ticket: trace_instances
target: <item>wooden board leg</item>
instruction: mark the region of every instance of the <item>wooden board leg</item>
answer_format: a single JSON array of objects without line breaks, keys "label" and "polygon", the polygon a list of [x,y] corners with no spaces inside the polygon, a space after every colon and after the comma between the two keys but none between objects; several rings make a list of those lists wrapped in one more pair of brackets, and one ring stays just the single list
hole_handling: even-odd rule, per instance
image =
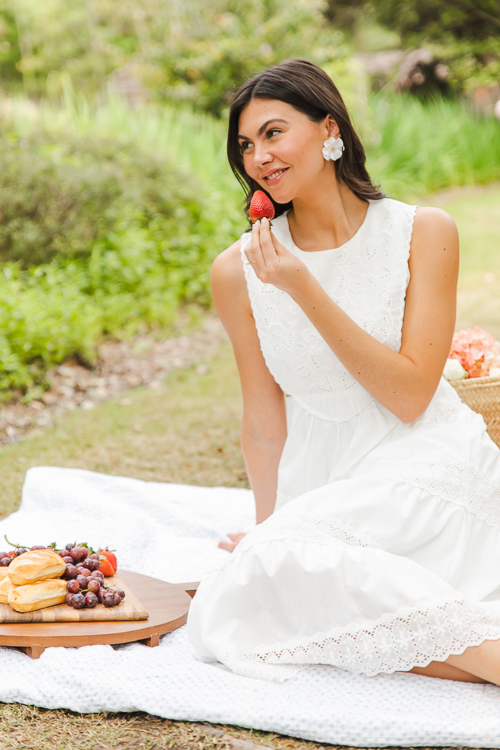
[{"label": "wooden board leg", "polygon": [[28,655],[31,659],[38,659],[45,650],[46,647],[42,645],[33,645],[22,648],[21,650]]},{"label": "wooden board leg", "polygon": [[159,646],[159,633],[153,633],[150,637],[145,640],[145,644],[149,647],[155,647]]}]

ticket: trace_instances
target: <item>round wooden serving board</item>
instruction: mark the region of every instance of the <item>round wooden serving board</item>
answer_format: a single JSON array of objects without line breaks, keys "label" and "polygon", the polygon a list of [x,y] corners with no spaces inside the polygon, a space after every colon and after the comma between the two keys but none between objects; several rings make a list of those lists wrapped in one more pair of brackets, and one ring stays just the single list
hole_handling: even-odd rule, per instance
[{"label": "round wooden serving board", "polygon": [[0,624],[0,646],[10,646],[20,648],[33,658],[38,658],[46,647],[55,646],[74,647],[99,644],[119,644],[144,640],[148,646],[158,646],[159,637],[180,627],[186,623],[191,597],[185,590],[196,588],[194,583],[185,586],[172,584],[150,577],[126,571],[119,571],[122,578],[149,614],[148,620],[130,621],[62,622],[22,623]]}]

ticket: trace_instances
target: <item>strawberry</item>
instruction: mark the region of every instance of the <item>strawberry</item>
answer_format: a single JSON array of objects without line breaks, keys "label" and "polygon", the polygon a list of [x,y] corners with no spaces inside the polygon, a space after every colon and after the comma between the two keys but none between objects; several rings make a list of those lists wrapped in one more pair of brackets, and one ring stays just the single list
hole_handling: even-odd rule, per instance
[{"label": "strawberry", "polygon": [[108,576],[113,576],[117,569],[117,561],[116,556],[112,551],[100,549],[99,551],[100,563],[100,570],[106,578]]},{"label": "strawberry", "polygon": [[250,219],[254,222],[265,217],[271,221],[275,215],[275,210],[273,204],[265,193],[259,190],[257,190],[253,195],[250,204],[249,211]]}]

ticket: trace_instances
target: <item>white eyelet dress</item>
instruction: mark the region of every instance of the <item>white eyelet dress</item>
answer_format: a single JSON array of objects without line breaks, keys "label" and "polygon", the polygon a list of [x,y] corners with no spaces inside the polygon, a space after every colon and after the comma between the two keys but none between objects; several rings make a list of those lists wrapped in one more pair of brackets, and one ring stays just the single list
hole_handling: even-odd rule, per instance
[{"label": "white eyelet dress", "polygon": [[[253,313],[266,365],[286,395],[288,436],[279,467],[277,508],[271,517],[249,532],[221,567],[204,576],[189,612],[188,632],[197,657],[205,661],[219,661],[238,674],[282,682],[310,664],[325,664],[368,676],[425,666],[489,639],[500,639],[500,451],[487,435],[483,419],[465,406],[443,378],[426,412],[411,424],[405,424],[372,397],[346,370],[299,307],[287,294],[258,280],[244,253],[250,234],[242,237],[242,258]],[[301,259],[335,302],[365,331],[395,351],[399,351],[409,271],[408,261],[415,208],[390,199],[370,202],[365,221],[352,239],[337,249],[304,253],[292,242],[286,214],[273,221],[273,231],[280,242]]]}]

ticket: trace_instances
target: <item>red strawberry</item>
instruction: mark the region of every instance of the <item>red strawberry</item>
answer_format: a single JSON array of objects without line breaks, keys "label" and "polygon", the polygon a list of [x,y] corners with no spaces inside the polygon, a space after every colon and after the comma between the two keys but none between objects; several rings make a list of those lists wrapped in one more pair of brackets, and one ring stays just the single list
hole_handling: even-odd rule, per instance
[{"label": "red strawberry", "polygon": [[108,550],[99,550],[100,564],[100,570],[106,578],[108,576],[113,576],[117,569],[117,562],[116,555],[112,552]]},{"label": "red strawberry", "polygon": [[273,204],[265,193],[259,190],[257,190],[252,197],[249,210],[250,219],[254,222],[265,217],[271,221],[275,215],[275,210]]}]

